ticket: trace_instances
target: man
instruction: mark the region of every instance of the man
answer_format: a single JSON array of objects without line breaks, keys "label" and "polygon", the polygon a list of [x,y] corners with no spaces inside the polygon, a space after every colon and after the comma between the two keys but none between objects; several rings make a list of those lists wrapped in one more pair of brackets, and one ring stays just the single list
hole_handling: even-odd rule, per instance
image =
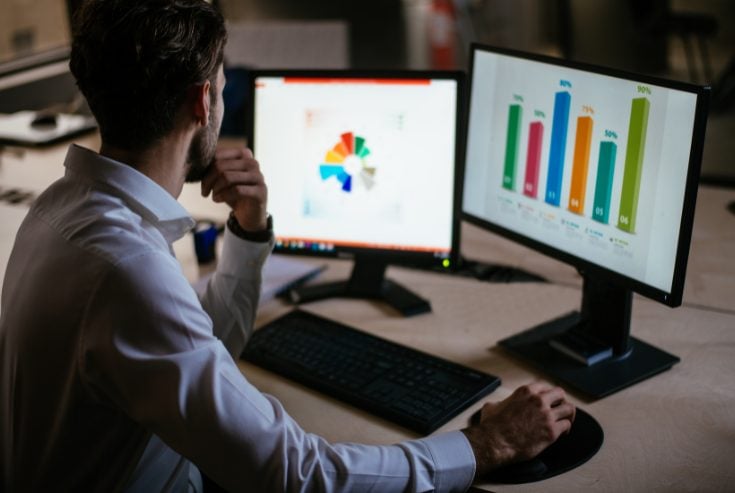
[{"label": "man", "polygon": [[[538,384],[522,387],[506,400],[484,406],[480,423],[467,429],[388,446],[332,444],[301,429],[274,398],[259,393],[240,372],[235,362],[252,329],[259,294],[261,268],[274,240],[266,210],[267,190],[258,164],[247,150],[214,151],[222,114],[222,51],[226,36],[222,17],[202,0],[90,0],[76,21],[70,66],[99,123],[102,141],[99,153],[71,145],[65,162],[66,174],[37,199],[19,231],[4,281],[0,323],[0,484],[5,491],[180,491],[201,489],[200,471],[230,491],[464,491],[475,477],[504,464],[534,456],[570,428],[575,411],[560,389]],[[192,220],[176,200],[186,180],[201,180],[202,194],[231,206],[221,257],[205,295],[199,300],[184,278],[169,245],[192,228]]]}]

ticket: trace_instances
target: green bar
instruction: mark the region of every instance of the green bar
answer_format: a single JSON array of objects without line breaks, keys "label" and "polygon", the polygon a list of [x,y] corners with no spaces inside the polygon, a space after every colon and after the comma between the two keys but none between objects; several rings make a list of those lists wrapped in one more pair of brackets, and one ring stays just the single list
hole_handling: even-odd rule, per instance
[{"label": "green bar", "polygon": [[519,148],[521,125],[522,107],[517,104],[512,104],[509,109],[507,138],[506,145],[505,162],[503,178],[503,188],[510,190],[515,190],[515,173]]},{"label": "green bar", "polygon": [[630,233],[634,233],[636,228],[636,219],[644,154],[650,103],[647,98],[634,98],[632,102],[624,170],[620,207],[617,228]]}]

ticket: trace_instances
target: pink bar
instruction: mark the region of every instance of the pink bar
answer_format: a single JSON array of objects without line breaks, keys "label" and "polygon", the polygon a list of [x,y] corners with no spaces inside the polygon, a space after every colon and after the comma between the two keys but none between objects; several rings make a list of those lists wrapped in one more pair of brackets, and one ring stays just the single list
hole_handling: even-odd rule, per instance
[{"label": "pink bar", "polygon": [[529,137],[523,194],[532,198],[537,198],[540,159],[543,137],[543,123],[539,121],[531,123],[529,129]]}]

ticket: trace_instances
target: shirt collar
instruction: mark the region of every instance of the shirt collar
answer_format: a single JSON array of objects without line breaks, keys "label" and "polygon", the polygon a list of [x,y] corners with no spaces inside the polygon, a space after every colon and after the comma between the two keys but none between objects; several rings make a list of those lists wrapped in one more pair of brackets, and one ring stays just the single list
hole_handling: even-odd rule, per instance
[{"label": "shirt collar", "polygon": [[67,169],[67,173],[75,173],[107,186],[107,190],[123,199],[131,209],[159,229],[169,243],[178,239],[194,227],[195,222],[186,210],[169,192],[145,175],[128,165],[101,155],[88,149],[72,144],[69,149],[64,165]]}]

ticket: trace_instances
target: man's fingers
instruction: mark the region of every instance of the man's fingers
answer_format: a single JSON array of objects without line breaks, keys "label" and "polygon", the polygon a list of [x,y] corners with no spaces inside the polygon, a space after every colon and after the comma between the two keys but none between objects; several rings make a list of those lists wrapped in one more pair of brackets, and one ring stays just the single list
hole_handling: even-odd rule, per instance
[{"label": "man's fingers", "polygon": [[553,389],[553,388],[550,384],[543,382],[538,381],[528,384],[526,387],[533,393],[537,394],[541,394]]},{"label": "man's fingers", "polygon": [[217,188],[217,182],[222,179],[222,175],[234,171],[255,172],[262,177],[258,163],[253,157],[252,152],[248,149],[231,149],[218,150],[214,162],[201,182],[201,194],[206,197]]},{"label": "man's fingers", "polygon": [[240,199],[247,198],[262,200],[263,198],[262,187],[255,185],[250,185],[238,184],[225,188],[213,196],[213,200],[216,202],[224,202],[230,205],[232,205]]},{"label": "man's fingers", "polygon": [[215,159],[229,160],[232,159],[253,159],[253,155],[252,151],[248,148],[244,147],[237,147],[233,148],[228,148],[218,149],[215,154]]},{"label": "man's fingers", "polygon": [[554,407],[565,401],[566,397],[566,394],[562,388],[558,387],[553,387],[541,393],[541,396],[544,402],[550,407]]},{"label": "man's fingers", "polygon": [[227,171],[218,176],[211,186],[211,191],[214,195],[218,195],[225,189],[237,185],[258,185],[262,186],[264,183],[264,179],[261,173],[252,171]]},{"label": "man's fingers", "polygon": [[568,433],[571,429],[572,425],[572,421],[567,419],[563,419],[558,421],[554,423],[554,435],[556,438],[555,440],[562,435]]},{"label": "man's fingers", "polygon": [[551,414],[556,421],[567,420],[573,422],[576,412],[576,407],[572,404],[568,402],[565,402],[551,409]]},{"label": "man's fingers", "polygon": [[213,164],[213,168],[214,168],[221,172],[238,169],[246,169],[244,170],[254,169],[259,167],[257,160],[253,158],[216,158]]}]

